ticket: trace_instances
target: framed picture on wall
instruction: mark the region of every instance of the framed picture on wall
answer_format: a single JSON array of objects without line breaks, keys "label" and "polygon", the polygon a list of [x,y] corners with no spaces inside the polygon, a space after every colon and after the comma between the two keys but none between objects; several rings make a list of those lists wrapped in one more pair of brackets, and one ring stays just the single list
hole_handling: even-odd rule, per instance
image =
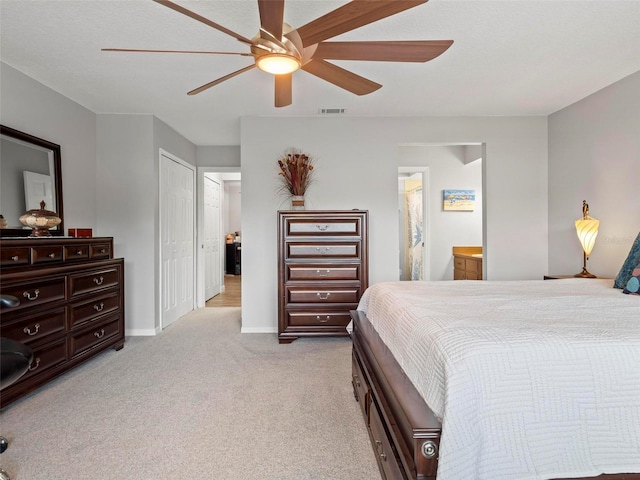
[{"label": "framed picture on wall", "polygon": [[475,205],[475,190],[451,189],[443,190],[443,210],[448,211],[474,211]]}]

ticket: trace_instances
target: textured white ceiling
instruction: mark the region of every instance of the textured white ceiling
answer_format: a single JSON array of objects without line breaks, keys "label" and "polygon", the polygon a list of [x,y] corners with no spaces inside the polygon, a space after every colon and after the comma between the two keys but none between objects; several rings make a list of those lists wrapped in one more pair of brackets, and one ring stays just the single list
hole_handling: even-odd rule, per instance
[{"label": "textured white ceiling", "polygon": [[[192,97],[185,92],[252,63],[251,57],[227,56],[101,52],[101,48],[186,49],[246,52],[248,47],[229,36],[149,0],[0,0],[0,56],[1,60],[97,113],[153,113],[197,145],[238,144],[241,115],[316,115],[321,108],[345,108],[348,115],[411,116],[428,115],[548,115],[640,69],[640,0],[435,0],[335,38],[342,40],[393,40],[454,39],[454,45],[441,56],[427,63],[334,62],[383,85],[382,89],[361,98],[301,71],[294,74],[293,105],[282,108],[273,107],[273,77],[255,69]],[[220,0],[175,2],[251,39],[257,33],[259,20],[256,0]],[[296,28],[346,2],[334,0],[285,0],[285,21]]]}]

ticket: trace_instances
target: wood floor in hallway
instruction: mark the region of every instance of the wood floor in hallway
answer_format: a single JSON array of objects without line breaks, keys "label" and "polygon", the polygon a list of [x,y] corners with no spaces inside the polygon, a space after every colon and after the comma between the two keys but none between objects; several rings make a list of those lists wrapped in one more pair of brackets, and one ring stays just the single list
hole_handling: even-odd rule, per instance
[{"label": "wood floor in hallway", "polygon": [[205,305],[207,307],[241,307],[241,275],[224,275],[224,291],[208,300]]}]

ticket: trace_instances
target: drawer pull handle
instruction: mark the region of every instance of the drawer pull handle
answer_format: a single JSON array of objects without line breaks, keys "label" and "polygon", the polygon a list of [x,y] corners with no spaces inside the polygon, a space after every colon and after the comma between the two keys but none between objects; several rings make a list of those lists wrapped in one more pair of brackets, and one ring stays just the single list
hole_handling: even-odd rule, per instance
[{"label": "drawer pull handle", "polygon": [[19,256],[17,255],[13,256],[11,258],[12,261],[17,262],[19,260]]},{"label": "drawer pull handle", "polygon": [[37,369],[39,367],[40,363],[40,357],[36,357],[34,360],[35,364],[35,366],[32,361],[32,363],[29,367],[29,371],[33,371]]},{"label": "drawer pull handle", "polygon": [[317,315],[315,319],[321,323],[327,323],[330,319],[330,315],[327,315],[326,318],[322,319],[320,315]]},{"label": "drawer pull handle", "polygon": [[82,253],[82,250],[77,250],[76,254],[78,255],[82,255],[83,251]]},{"label": "drawer pull handle", "polygon": [[99,251],[99,253],[103,254],[106,253],[106,249],[105,248],[101,248]]},{"label": "drawer pull handle", "polygon": [[94,332],[94,336],[99,339],[105,336],[105,330],[103,329],[101,329],[100,332]]},{"label": "drawer pull handle", "polygon": [[317,271],[317,275],[322,277],[326,277],[329,276],[330,272],[330,269],[322,270],[318,269]]},{"label": "drawer pull handle", "polygon": [[33,291],[33,296],[31,293],[27,291],[23,292],[23,297],[30,301],[33,301],[37,299],[40,293],[38,289],[37,289]]},{"label": "drawer pull handle", "polygon": [[36,335],[39,331],[40,326],[37,322],[34,326],[34,331],[30,331],[32,330],[28,327],[25,327],[23,330],[24,333],[30,336],[32,336]]},{"label": "drawer pull handle", "polygon": [[325,225],[316,224],[316,228],[321,231],[326,231],[329,227],[329,226],[325,224]]},{"label": "drawer pull handle", "polygon": [[317,296],[322,300],[327,300],[329,298],[330,294],[330,292],[325,292],[324,294],[320,292],[317,292]]},{"label": "drawer pull handle", "polygon": [[51,253],[47,256],[52,259],[54,259],[56,256],[56,254],[52,252],[53,253]]},{"label": "drawer pull handle", "polygon": [[316,247],[316,249],[319,253],[324,255],[325,253],[329,252],[330,248],[331,247]]},{"label": "drawer pull handle", "polygon": [[102,285],[104,281],[104,277],[102,276],[98,277],[94,277],[93,280],[94,283],[99,286],[100,285]]},{"label": "drawer pull handle", "polygon": [[93,308],[94,308],[95,311],[99,312],[103,311],[105,306],[103,302],[98,303],[100,304],[95,304]]}]

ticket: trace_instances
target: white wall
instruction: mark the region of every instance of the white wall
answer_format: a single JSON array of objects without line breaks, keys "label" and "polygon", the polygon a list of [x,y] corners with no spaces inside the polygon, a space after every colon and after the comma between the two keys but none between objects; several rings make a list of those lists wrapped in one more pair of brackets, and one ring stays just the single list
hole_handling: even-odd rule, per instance
[{"label": "white wall", "polygon": [[289,147],[299,148],[316,156],[315,181],[306,198],[307,209],[365,209],[370,211],[370,283],[396,279],[398,274],[397,182],[398,146],[412,144],[458,144],[486,142],[484,193],[485,215],[485,258],[488,280],[540,278],[546,273],[547,257],[547,121],[545,117],[505,117],[327,118],[265,118],[248,117],[241,120],[243,271],[243,331],[275,331],[277,324],[277,288],[276,211],[288,203],[276,195],[277,183],[276,158]]},{"label": "white wall", "polygon": [[615,277],[625,259],[640,228],[640,71],[550,116],[549,125],[549,272],[556,274],[574,274],[581,271],[583,254],[575,232],[574,221],[582,216],[582,201],[586,199],[590,206],[590,215],[600,221],[599,233],[588,263],[588,270],[598,276]]},{"label": "white wall", "polygon": [[7,126],[60,145],[62,165],[64,224],[65,228],[91,228],[95,231],[97,226],[96,217],[96,114],[4,63],[0,63],[0,124]]},{"label": "white wall", "polygon": [[134,115],[100,114],[98,118],[98,184],[97,189],[99,230],[103,235],[113,236],[118,256],[125,257],[125,281],[126,335],[153,335],[159,328],[160,269],[159,250],[159,152],[160,148],[195,166],[196,148],[190,142],[152,115]]},{"label": "white wall", "polygon": [[[467,147],[460,145],[450,146],[401,146],[398,151],[398,166],[416,167],[425,166],[429,168],[429,184],[427,188],[429,210],[425,218],[428,230],[425,236],[428,240],[427,248],[430,261],[430,280],[453,280],[453,266],[452,247],[469,245],[482,246],[482,160],[467,162]],[[474,212],[450,211],[443,211],[443,189],[468,189],[476,191],[476,206]]]},{"label": "white wall", "polygon": [[225,227],[226,229],[224,233],[233,233],[237,231],[241,231],[241,182],[239,181],[224,181],[224,188],[226,204],[225,202],[226,209],[225,214]]}]

